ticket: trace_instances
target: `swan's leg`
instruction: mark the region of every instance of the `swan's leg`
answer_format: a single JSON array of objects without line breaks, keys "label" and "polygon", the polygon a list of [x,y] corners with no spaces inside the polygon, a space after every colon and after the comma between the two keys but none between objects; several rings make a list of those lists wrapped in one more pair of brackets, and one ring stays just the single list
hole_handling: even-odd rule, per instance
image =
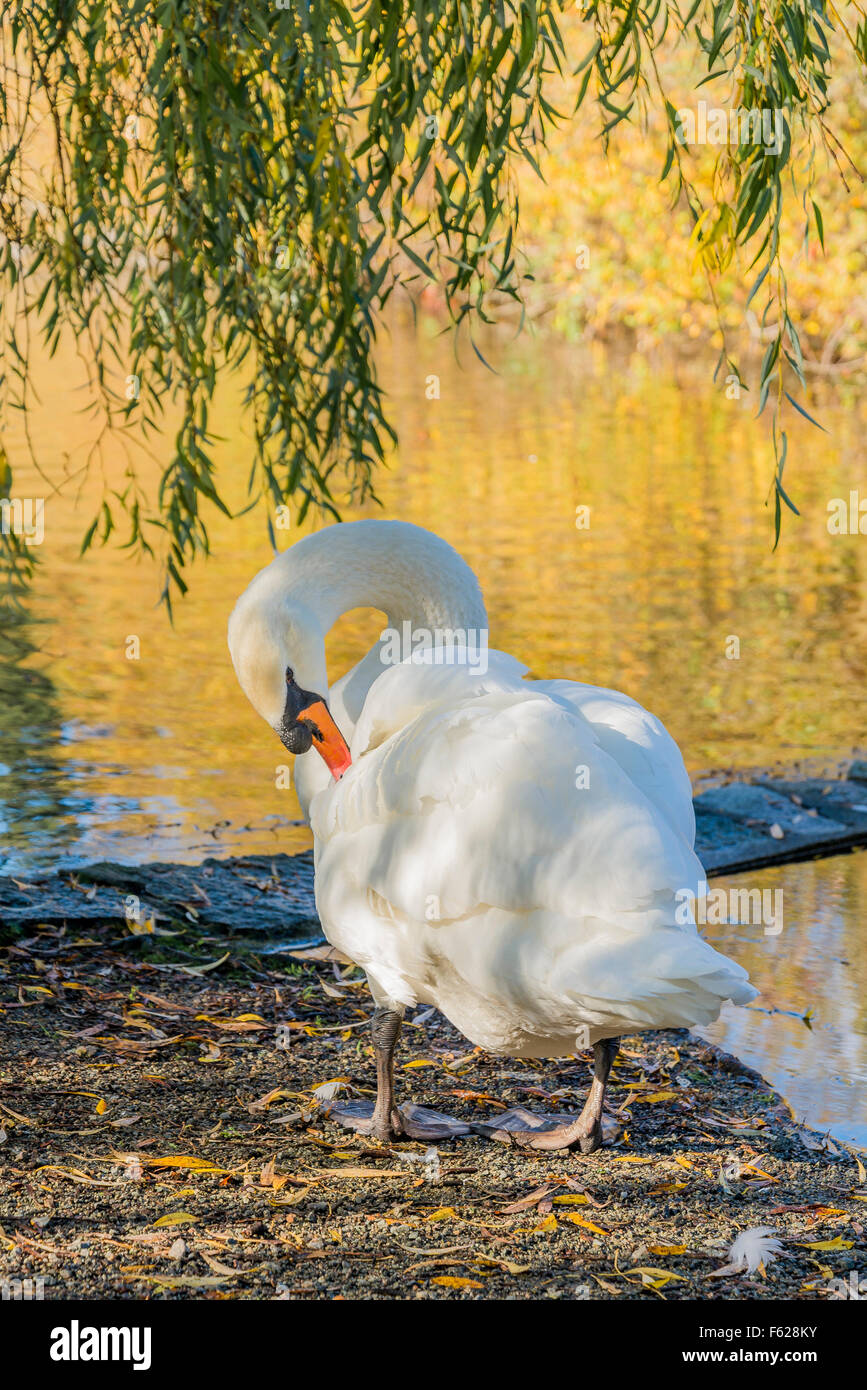
[{"label": "swan's leg", "polygon": [[407,1104],[401,1110],[395,1106],[393,1068],[394,1051],[401,1030],[402,1012],[378,1005],[372,1017],[372,1038],[376,1060],[377,1092],[375,1105],[371,1108],[369,1102],[334,1103],[328,1108],[331,1117],[347,1127],[386,1143],[402,1138],[431,1141],[450,1138],[471,1133],[470,1124],[414,1104]]},{"label": "swan's leg", "polygon": [[402,1025],[402,1013],[377,1006],[374,1012],[371,1029],[376,1061],[377,1085],[377,1095],[369,1132],[371,1136],[382,1141],[392,1140],[403,1131],[401,1118],[394,1105],[394,1080],[393,1076],[394,1052]]},{"label": "swan's leg", "polygon": [[402,1013],[385,1007],[377,1006],[372,1017],[371,1031],[376,1063],[377,1088],[375,1105],[371,1106],[369,1102],[337,1102],[328,1107],[329,1115],[341,1124],[384,1142],[390,1142],[405,1132],[401,1115],[394,1105],[393,1058],[402,1023]]},{"label": "swan's leg", "polygon": [[608,1039],[594,1044],[594,1076],[585,1105],[580,1115],[572,1122],[552,1128],[535,1130],[502,1131],[500,1137],[505,1137],[518,1146],[544,1150],[555,1150],[573,1147],[588,1155],[602,1145],[602,1112],[606,1086],[612,1065],[619,1047],[619,1039]]}]

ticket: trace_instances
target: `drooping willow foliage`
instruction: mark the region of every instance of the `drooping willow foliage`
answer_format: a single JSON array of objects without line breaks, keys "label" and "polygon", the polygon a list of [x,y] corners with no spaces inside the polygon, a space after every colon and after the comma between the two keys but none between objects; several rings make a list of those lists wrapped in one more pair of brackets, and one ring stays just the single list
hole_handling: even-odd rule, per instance
[{"label": "drooping willow foliage", "polygon": [[[847,157],[828,123],[829,31],[837,27],[867,64],[867,25],[856,3],[842,17],[829,0],[598,0],[579,6],[586,51],[567,52],[559,22],[567,0],[328,0],[6,0],[0,32],[0,338],[0,409],[27,408],[29,346],[37,337],[52,350],[71,331],[97,391],[92,465],[108,438],[128,448],[121,478],[111,478],[83,546],[118,532],[132,549],[159,550],[166,566],[165,598],[185,589],[184,567],[208,545],[206,502],[227,509],[215,471],[209,413],[218,379],[228,370],[240,371],[256,445],[249,498],[336,511],[336,495],[368,493],[393,433],[373,362],[377,323],[395,286],[438,282],[455,324],[485,319],[498,296],[521,297],[515,162],[539,163],[550,126],[595,101],[603,140],[623,121],[640,121],[653,104],[665,113],[669,137],[664,170],[676,204],[688,206],[711,290],[740,245],[749,250],[763,323],[777,326],[761,368],[758,397],[775,408],[775,498],[779,531],[786,439],[781,416],[803,371],[797,332],[789,314],[778,228],[786,200],[803,199],[808,235],[823,237],[821,214],[810,198],[810,177],[791,180],[793,150],[828,153],[846,177]],[[728,105],[781,113],[784,135],[777,150],[746,140],[720,148],[711,199],[691,181],[688,151],[654,58],[673,33],[699,50],[708,78],[727,83]],[[155,440],[170,406],[182,420],[154,493],[137,461]],[[20,570],[31,552],[13,533],[1,538]],[[0,498],[13,492],[11,465],[0,440]],[[570,104],[555,111],[550,90],[571,79]]]}]

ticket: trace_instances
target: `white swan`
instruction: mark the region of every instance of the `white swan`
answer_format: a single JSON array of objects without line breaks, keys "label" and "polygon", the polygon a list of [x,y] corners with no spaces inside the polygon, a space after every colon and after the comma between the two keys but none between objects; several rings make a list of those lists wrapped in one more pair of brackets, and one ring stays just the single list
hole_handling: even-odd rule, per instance
[{"label": "white swan", "polygon": [[[727,998],[744,1004],[756,995],[744,970],[703,942],[682,907],[687,892],[701,895],[704,873],[693,851],[695,825],[689,781],[678,748],[657,719],[621,693],[564,680],[524,681],[526,668],[508,654],[474,651],[475,635],[487,633],[487,615],[476,578],[455,551],[437,536],[405,522],[371,520],[333,526],[299,541],[260,572],[239,599],[229,621],[229,648],[240,684],[257,711],[295,754],[315,747],[322,757],[296,760],[296,789],[314,832],[317,908],[328,940],[365,969],[373,996],[379,1097],[371,1117],[344,1112],[342,1119],[384,1140],[401,1131],[425,1138],[456,1131],[455,1123],[415,1108],[395,1109],[392,1088],[392,1056],[403,1011],[416,1003],[437,1006],[475,1045],[517,1057],[564,1056],[592,1043],[596,1072],[583,1113],[552,1126],[515,1111],[504,1128],[531,1128],[512,1137],[537,1147],[598,1147],[605,1084],[621,1033],[709,1023]],[[340,615],[362,605],[385,611],[389,628],[365,657],[329,691],[323,637]],[[422,655],[395,665],[395,641],[388,633],[432,634]],[[454,664],[436,664],[449,654],[435,634],[465,634]]]}]

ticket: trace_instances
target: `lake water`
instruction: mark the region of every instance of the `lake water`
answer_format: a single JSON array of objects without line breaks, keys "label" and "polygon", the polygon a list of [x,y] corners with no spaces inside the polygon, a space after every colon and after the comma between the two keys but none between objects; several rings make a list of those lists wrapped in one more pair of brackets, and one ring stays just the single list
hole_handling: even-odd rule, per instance
[{"label": "lake water", "polygon": [[[677,740],[693,777],[763,766],[829,768],[856,752],[866,755],[863,690],[867,679],[867,537],[828,534],[829,499],[867,492],[867,403],[841,386],[814,402],[827,434],[792,415],[786,482],[803,515],[786,515],[782,544],[771,552],[770,443],[748,395],[735,402],[709,382],[713,363],[677,364],[555,345],[530,335],[486,345],[496,376],[463,347],[460,365],[436,321],[422,318],[417,333],[403,327],[382,342],[382,369],[393,398],[401,445],[379,480],[380,513],[427,525],[456,545],[479,575],[488,602],[492,644],[520,656],[537,676],[563,676],[623,689],[657,712]],[[82,414],[80,371],[64,351],[33,374],[41,403],[30,418],[30,433],[52,482],[67,474],[71,482],[54,494],[31,468],[18,473],[16,496],[46,496],[45,538],[25,618],[0,633],[0,872],[23,874],[95,860],[196,859],[212,854],[302,849],[309,843],[293,793],[275,785],[285,754],[237,687],[225,644],[226,620],[236,597],[270,555],[263,516],[254,512],[232,523],[214,514],[211,559],[195,565],[173,628],[159,605],[156,568],[109,547],[78,561],[79,543],[100,496],[100,467],[80,474],[93,428]],[[863,857],[785,870],[791,925],[780,940],[739,941],[730,947],[795,1011],[824,996],[828,1030],[751,1010],[726,1025],[728,1044],[770,1076],[791,1076],[790,1097],[806,1079],[800,1058],[819,1066],[818,1038],[834,1039],[832,1071],[863,1087],[864,948],[856,904],[864,901]],[[230,480],[245,479],[251,458],[235,387],[228,382],[214,420],[218,466]],[[328,640],[332,680],[361,655],[381,626],[377,614],[352,614]],[[100,466],[110,486],[121,486],[129,460],[121,447],[108,444]],[[860,979],[861,992],[843,1012],[833,991]],[[824,963],[843,951],[850,959],[822,986]],[[11,457],[22,454],[14,420],[6,430]],[[140,660],[125,658],[130,636],[139,638]],[[575,527],[578,507],[589,508],[590,527]],[[230,481],[228,492],[241,502],[240,481]],[[137,464],[146,483],[157,465]],[[278,532],[281,548],[301,532]],[[832,1110],[837,1081],[825,1087]],[[440,398],[427,399],[435,374]]]},{"label": "lake water", "polygon": [[772,869],[742,877],[712,880],[713,888],[743,887],[782,890],[783,930],[766,936],[760,926],[705,927],[705,936],[747,968],[761,995],[748,1009],[727,1005],[715,1026],[697,1030],[759,1071],[786,1097],[798,1120],[844,1141],[867,1148],[867,954],[864,930],[864,905],[867,900],[867,851]]},{"label": "lake water", "polygon": [[[417,335],[405,330],[383,343],[383,372],[392,390],[401,445],[378,484],[384,513],[436,529],[459,548],[481,579],[491,617],[491,643],[522,657],[538,676],[564,676],[623,689],[659,714],[678,742],[692,775],[802,760],[831,765],[865,744],[863,691],[867,680],[867,537],[828,535],[827,502],[860,486],[867,497],[867,404],[836,395],[816,406],[829,433],[792,421],[787,482],[803,516],[786,515],[783,542],[772,554],[766,497],[771,468],[764,424],[754,422],[748,396],[733,402],[711,385],[707,365],[678,368],[559,347],[527,335],[489,349],[500,375],[488,372],[465,347],[462,366],[435,323],[424,319]],[[283,750],[245,701],[228,660],[224,630],[234,599],[270,555],[263,517],[255,512],[232,523],[214,514],[212,558],[195,565],[173,629],[159,606],[156,568],[109,547],[78,561],[79,541],[99,498],[99,468],[77,477],[93,427],[84,417],[77,364],[59,357],[33,374],[42,405],[29,420],[40,458],[53,479],[67,471],[73,480],[59,495],[49,495],[29,623],[3,631],[0,645],[0,873],[94,859],[182,858],[307,846],[293,792],[274,785]],[[234,393],[227,388],[213,427],[225,439],[216,452],[227,477],[246,477],[250,455]],[[355,614],[340,623],[329,644],[333,677],[358,658],[379,629],[378,615]],[[119,446],[104,453],[105,476],[119,486],[128,458]],[[17,477],[17,495],[46,495],[46,485],[32,470]],[[140,660],[125,659],[125,638],[140,638]],[[590,507],[589,529],[575,528],[578,506]],[[426,399],[426,380],[439,376],[440,399]],[[281,546],[297,538],[291,530],[277,533]],[[10,454],[21,455],[11,422]]]}]

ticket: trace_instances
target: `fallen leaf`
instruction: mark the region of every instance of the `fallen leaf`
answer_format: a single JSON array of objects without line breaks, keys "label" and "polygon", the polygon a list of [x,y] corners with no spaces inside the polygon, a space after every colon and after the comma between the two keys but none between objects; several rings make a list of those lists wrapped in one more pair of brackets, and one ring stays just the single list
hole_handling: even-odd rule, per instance
[{"label": "fallen leaf", "polygon": [[318,1170],[318,1174],[330,1176],[385,1178],[400,1177],[405,1178],[409,1176],[409,1170],[405,1169],[399,1170],[380,1170],[372,1167],[349,1166],[341,1168],[326,1168]]},{"label": "fallen leaf", "polygon": [[503,1258],[492,1257],[480,1255],[474,1258],[473,1263],[477,1263],[499,1267],[508,1273],[514,1275],[521,1274],[530,1270],[531,1265],[519,1265]]},{"label": "fallen leaf", "polygon": [[201,1252],[203,1258],[207,1264],[216,1274],[231,1278],[237,1277],[246,1273],[253,1272],[248,1270],[238,1270],[230,1268],[204,1252]]},{"label": "fallen leaf", "polygon": [[574,1213],[565,1213],[563,1218],[580,1227],[599,1235],[607,1235],[611,1233],[580,1216]]},{"label": "fallen leaf", "polygon": [[641,1278],[642,1282],[655,1289],[664,1287],[668,1282],[675,1281],[686,1282],[686,1278],[670,1271],[653,1267],[640,1266],[623,1272],[627,1275],[637,1274]]},{"label": "fallen leaf", "polygon": [[426,1222],[434,1222],[446,1220],[461,1220],[456,1210],[452,1207],[441,1207],[424,1218]]},{"label": "fallen leaf", "polygon": [[170,1276],[138,1274],[129,1277],[153,1283],[169,1288],[216,1288],[222,1286],[226,1281],[224,1276],[192,1276],[184,1275]]},{"label": "fallen leaf", "polygon": [[431,1282],[438,1285],[451,1288],[467,1288],[482,1289],[484,1285],[478,1281],[463,1277],[443,1275],[434,1277]]},{"label": "fallen leaf", "polygon": [[681,1098],[681,1094],[673,1090],[662,1090],[651,1094],[641,1095],[633,1095],[630,1099],[632,1104],[657,1103]]},{"label": "fallen leaf", "polygon": [[155,1228],[183,1225],[197,1222],[199,1218],[192,1214],[183,1211],[173,1213],[165,1214],[152,1223]]},{"label": "fallen leaf", "polygon": [[532,1192],[525,1197],[501,1209],[502,1214],[516,1214],[537,1205],[543,1199],[548,1196],[552,1189],[548,1184]]},{"label": "fallen leaf", "polygon": [[[546,1233],[558,1230],[558,1225],[556,1217],[552,1214],[545,1217],[537,1227],[533,1228],[533,1233]],[[569,1217],[566,1219],[575,1219],[577,1218]]]},{"label": "fallen leaf", "polygon": [[[183,1155],[172,1155],[164,1157],[154,1158],[145,1155],[141,1160],[147,1167],[188,1169],[203,1172],[225,1173],[227,1170],[199,1157]],[[135,1155],[125,1155],[121,1157],[128,1158],[135,1157]]]},{"label": "fallen leaf", "polygon": [[845,1250],[853,1248],[854,1242],[850,1241],[844,1240],[842,1236],[838,1236],[831,1239],[822,1240],[813,1242],[797,1242],[804,1248],[825,1252],[839,1250]]}]

